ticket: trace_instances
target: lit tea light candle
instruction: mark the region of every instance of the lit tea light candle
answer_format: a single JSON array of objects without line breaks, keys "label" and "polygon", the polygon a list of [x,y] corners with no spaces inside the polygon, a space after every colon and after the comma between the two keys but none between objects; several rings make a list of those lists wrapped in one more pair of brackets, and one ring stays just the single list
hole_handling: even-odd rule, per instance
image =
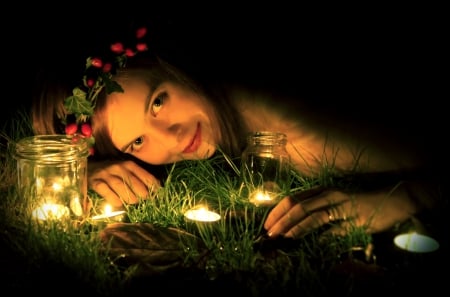
[{"label": "lit tea light candle", "polygon": [[32,216],[40,220],[58,220],[69,217],[70,213],[70,212],[69,208],[61,204],[56,204],[46,203],[32,212]]},{"label": "lit tea light candle", "polygon": [[214,222],[220,220],[221,216],[217,213],[209,210],[205,207],[199,207],[201,208],[197,208],[189,210],[185,213],[185,217],[190,220],[192,221],[203,222]]},{"label": "lit tea light candle", "polygon": [[434,239],[428,236],[416,233],[417,232],[410,232],[412,233],[400,234],[394,238],[394,243],[400,248],[408,251],[415,252],[431,252],[437,250],[439,247],[439,243]]},{"label": "lit tea light candle", "polygon": [[122,215],[126,213],[125,212],[124,210],[113,211],[112,205],[106,204],[104,208],[104,210],[102,214],[94,216],[91,218],[94,220],[113,219],[118,220],[122,219]]},{"label": "lit tea light candle", "polygon": [[270,206],[275,204],[276,202],[274,198],[269,192],[259,190],[255,192],[250,196],[250,202],[257,206]]}]

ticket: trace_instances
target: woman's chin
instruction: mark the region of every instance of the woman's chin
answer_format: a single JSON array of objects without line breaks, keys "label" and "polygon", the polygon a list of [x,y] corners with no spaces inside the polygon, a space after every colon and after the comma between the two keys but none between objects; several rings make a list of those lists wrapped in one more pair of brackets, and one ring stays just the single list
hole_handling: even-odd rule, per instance
[{"label": "woman's chin", "polygon": [[199,150],[198,150],[191,155],[192,157],[192,159],[197,160],[207,159],[211,157],[216,152],[216,148],[213,146],[208,145],[204,147],[200,147]]}]

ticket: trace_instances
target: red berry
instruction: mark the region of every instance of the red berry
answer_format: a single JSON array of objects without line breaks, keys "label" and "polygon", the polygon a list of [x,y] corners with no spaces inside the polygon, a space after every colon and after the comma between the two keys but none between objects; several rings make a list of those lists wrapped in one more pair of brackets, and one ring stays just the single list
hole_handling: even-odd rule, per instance
[{"label": "red berry", "polygon": [[117,54],[121,54],[124,50],[124,47],[122,43],[118,42],[111,45],[111,51]]},{"label": "red berry", "polygon": [[67,124],[65,128],[65,133],[68,135],[72,135],[76,133],[78,129],[78,127],[76,123],[70,123],[72,124]]},{"label": "red berry", "polygon": [[133,57],[135,54],[136,53],[132,50],[128,48],[128,49],[125,50],[125,53],[127,57]]},{"label": "red berry", "polygon": [[146,27],[143,27],[139,28],[136,32],[136,37],[139,39],[145,36],[147,32],[147,28]]},{"label": "red berry", "polygon": [[93,58],[91,61],[91,63],[94,67],[99,68],[101,68],[103,65],[103,63],[101,59],[99,58]]},{"label": "red berry", "polygon": [[94,155],[95,149],[94,151],[94,147],[89,147],[89,155]]},{"label": "red berry", "polygon": [[102,70],[105,74],[106,73],[110,72],[112,68],[112,64],[110,63],[105,63],[105,65],[104,65]]},{"label": "red berry", "polygon": [[81,126],[81,133],[86,137],[91,137],[92,133],[92,129],[89,123],[83,123]]},{"label": "red berry", "polygon": [[95,80],[91,78],[89,79],[87,79],[86,83],[89,88],[93,87],[95,83]]},{"label": "red berry", "polygon": [[139,43],[136,45],[136,49],[139,51],[144,51],[148,49],[147,44],[145,43]]}]

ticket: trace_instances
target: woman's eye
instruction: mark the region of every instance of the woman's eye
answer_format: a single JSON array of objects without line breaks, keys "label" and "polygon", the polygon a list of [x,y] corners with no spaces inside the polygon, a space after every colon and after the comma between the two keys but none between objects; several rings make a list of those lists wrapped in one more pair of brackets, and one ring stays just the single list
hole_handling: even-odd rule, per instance
[{"label": "woman's eye", "polygon": [[155,116],[158,114],[162,107],[165,101],[168,96],[166,92],[162,92],[164,93],[161,93],[156,97],[152,103],[151,107],[151,111],[154,116]]},{"label": "woman's eye", "polygon": [[139,150],[142,146],[144,142],[144,137],[140,136],[142,137],[138,137],[133,143],[130,148],[131,152],[134,152]]}]

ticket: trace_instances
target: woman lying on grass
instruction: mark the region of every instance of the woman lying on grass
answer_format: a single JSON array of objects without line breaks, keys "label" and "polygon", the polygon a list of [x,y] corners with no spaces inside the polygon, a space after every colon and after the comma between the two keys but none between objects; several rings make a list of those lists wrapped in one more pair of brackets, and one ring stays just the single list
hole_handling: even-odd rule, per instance
[{"label": "woman lying on grass", "polygon": [[140,52],[148,49],[141,39],[145,34],[145,28],[138,30],[136,52],[129,51],[120,43],[113,44],[110,49],[117,55],[113,64],[98,58],[89,58],[82,86],[70,93],[62,85],[55,85],[43,90],[34,102],[32,113],[35,134],[74,133],[80,126],[82,135],[95,140],[95,152],[89,163],[89,187],[114,205],[137,203],[164,182],[134,159],[152,165],[170,164],[186,160],[200,160],[210,158],[219,150],[232,157],[239,157],[246,144],[246,134],[256,131],[276,131],[287,135],[287,149],[294,167],[301,175],[315,177],[330,169],[338,176],[388,176],[387,182],[381,183],[379,187],[370,187],[351,192],[336,188],[323,188],[304,191],[283,199],[270,211],[264,226],[269,237],[283,236],[297,238],[332,221],[342,221],[329,230],[336,233],[343,232],[345,224],[364,226],[369,233],[384,231],[425,209],[433,207],[435,199],[421,176],[409,175],[424,165],[412,152],[366,136],[366,131],[349,130],[347,126],[331,121],[327,124],[317,121],[300,100],[281,100],[277,97],[228,85],[206,84],[195,80],[157,56]]}]

